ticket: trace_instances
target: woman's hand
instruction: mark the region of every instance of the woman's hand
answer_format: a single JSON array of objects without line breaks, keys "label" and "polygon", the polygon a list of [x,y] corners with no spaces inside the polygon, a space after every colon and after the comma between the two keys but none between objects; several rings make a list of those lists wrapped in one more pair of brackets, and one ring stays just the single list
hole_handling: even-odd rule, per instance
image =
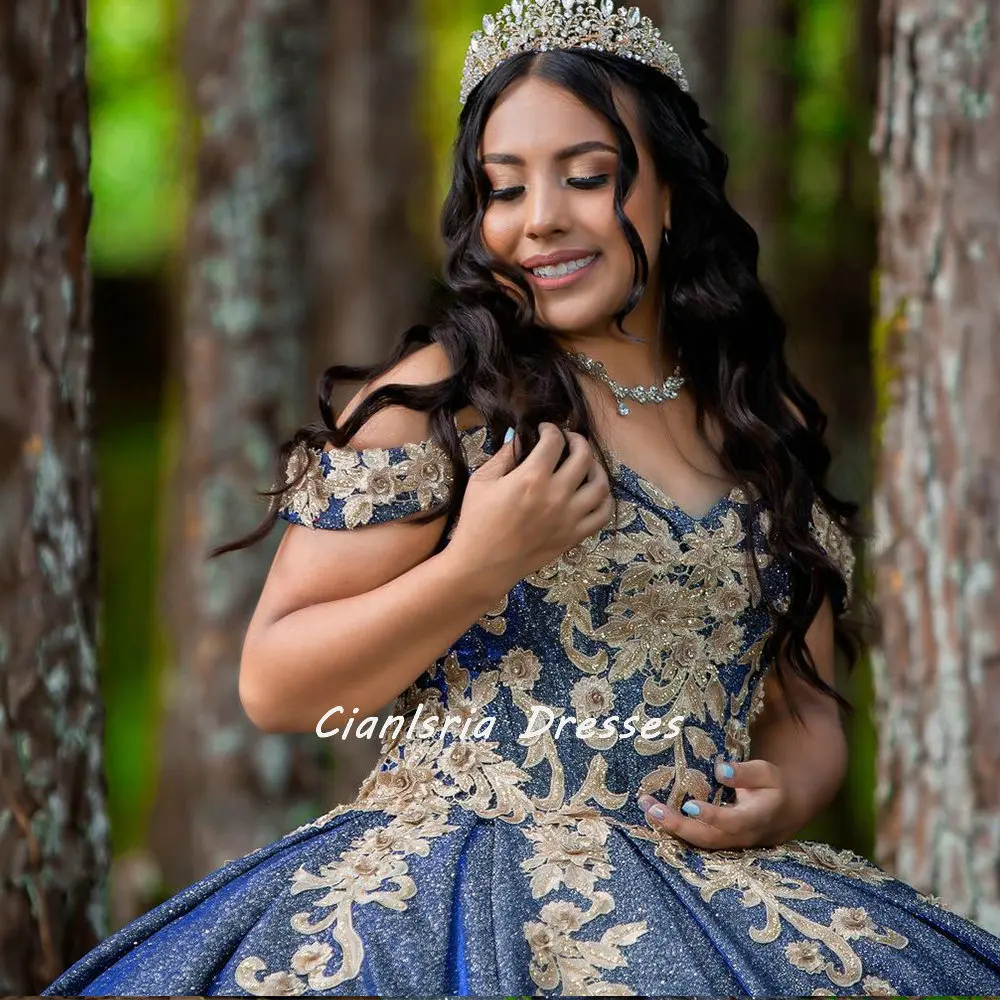
[{"label": "woman's hand", "polygon": [[[784,773],[775,765],[763,759],[753,759],[745,762],[728,764],[717,760],[715,772],[720,783],[736,790],[736,803],[731,805],[717,806],[698,800],[689,800],[681,807],[691,813],[679,812],[647,795],[639,796],[639,805],[646,813],[647,819],[654,828],[665,830],[698,847],[713,849],[725,849],[775,845],[792,836],[797,830],[789,822],[791,796]],[[662,810],[662,819],[655,816],[653,809]],[[725,766],[732,770],[732,777],[726,777]]]},{"label": "woman's hand", "polygon": [[[504,593],[521,579],[553,561],[607,524],[613,511],[609,479],[586,438],[576,432],[560,430],[554,423],[540,423],[538,443],[520,465],[515,466],[515,440],[508,442],[471,474],[449,547],[502,581]],[[556,469],[567,445],[569,454]]]}]

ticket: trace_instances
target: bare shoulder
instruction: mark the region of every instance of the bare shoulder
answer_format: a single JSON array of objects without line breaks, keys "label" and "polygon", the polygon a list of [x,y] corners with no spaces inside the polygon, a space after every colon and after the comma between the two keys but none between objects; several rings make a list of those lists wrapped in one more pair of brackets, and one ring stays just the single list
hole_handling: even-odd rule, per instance
[{"label": "bare shoulder", "polygon": [[[452,373],[452,366],[441,344],[431,343],[409,354],[380,376],[364,384],[346,405],[336,421],[340,427],[372,392],[383,386],[391,384],[414,385],[428,385],[449,377]],[[389,406],[372,416],[351,440],[352,446],[359,449],[392,447],[411,442],[424,441],[430,437],[428,414],[400,406]],[[457,415],[457,423],[460,428],[477,425],[484,421],[472,407],[464,407]]]}]

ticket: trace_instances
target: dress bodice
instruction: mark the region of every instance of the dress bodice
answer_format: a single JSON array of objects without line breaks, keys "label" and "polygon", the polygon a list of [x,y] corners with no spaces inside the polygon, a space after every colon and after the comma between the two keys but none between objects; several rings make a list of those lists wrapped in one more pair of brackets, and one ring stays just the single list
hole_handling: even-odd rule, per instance
[{"label": "dress bodice", "polygon": [[[771,607],[788,599],[788,568],[767,550],[767,511],[758,507],[752,524],[746,488],[737,486],[700,517],[690,515],[635,471],[612,458],[617,519],[519,582],[397,698],[391,714],[398,719],[384,742],[381,769],[388,777],[405,757],[411,777],[420,758],[453,774],[456,787],[493,802],[499,816],[571,801],[615,812],[633,822],[640,816],[636,796],[645,791],[678,808],[688,797],[723,803],[732,795],[714,776],[715,759],[747,760],[750,724],[763,705],[764,643],[773,628]],[[411,515],[446,499],[452,483],[451,466],[439,445],[428,440],[393,448],[298,450],[289,462],[289,482],[303,476],[280,512],[287,520],[319,528],[357,528]],[[846,587],[837,604],[848,600],[854,559],[845,533],[816,502],[811,529],[842,568]],[[487,427],[479,426],[459,432],[470,471],[496,451]],[[749,566],[751,546],[756,550],[761,586]]]}]

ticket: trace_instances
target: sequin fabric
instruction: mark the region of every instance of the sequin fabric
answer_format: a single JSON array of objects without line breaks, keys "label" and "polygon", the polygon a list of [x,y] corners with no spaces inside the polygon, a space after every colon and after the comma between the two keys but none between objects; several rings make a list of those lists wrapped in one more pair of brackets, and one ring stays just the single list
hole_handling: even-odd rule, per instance
[{"label": "sequin fabric", "polygon": [[[635,799],[645,791],[678,808],[689,797],[725,803],[731,794],[713,776],[716,756],[745,761],[750,753],[749,725],[763,706],[764,642],[773,626],[768,604],[788,600],[788,569],[766,546],[767,511],[750,516],[750,495],[738,486],[701,517],[691,516],[638,473],[615,461],[619,519],[517,584],[395,701],[395,729],[381,734],[381,757],[353,800],[247,856],[230,862],[106,939],[47,988],[45,995],[415,996],[887,996],[1000,994],[1000,940],[851,852],[799,839],[772,848],[702,851],[650,826]],[[395,448],[300,450],[289,461],[285,520],[320,530],[363,530],[428,509],[447,498],[453,475],[442,449],[428,440]],[[812,531],[843,572],[838,611],[849,601],[854,557],[842,528],[816,503]],[[496,450],[485,426],[460,432],[466,458],[474,469]],[[752,546],[762,570],[759,589],[747,565]]]}]

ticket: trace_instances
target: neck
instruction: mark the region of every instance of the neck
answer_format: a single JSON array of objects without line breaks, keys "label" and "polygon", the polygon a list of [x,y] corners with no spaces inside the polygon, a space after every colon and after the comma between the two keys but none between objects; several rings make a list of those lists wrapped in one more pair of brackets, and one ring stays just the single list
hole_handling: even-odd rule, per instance
[{"label": "neck", "polygon": [[677,363],[674,351],[663,346],[657,336],[644,343],[636,343],[625,338],[616,330],[598,335],[558,335],[557,340],[561,347],[568,352],[582,354],[604,363],[609,374],[617,381],[624,383],[647,384],[651,382],[661,382],[672,374]]},{"label": "neck", "polygon": [[620,382],[637,383],[661,382],[673,373],[677,363],[676,350],[663,342],[658,287],[654,280],[634,310],[626,316],[620,330],[613,319],[592,328],[556,333],[557,342],[567,351],[581,353],[604,363],[610,375]]}]

